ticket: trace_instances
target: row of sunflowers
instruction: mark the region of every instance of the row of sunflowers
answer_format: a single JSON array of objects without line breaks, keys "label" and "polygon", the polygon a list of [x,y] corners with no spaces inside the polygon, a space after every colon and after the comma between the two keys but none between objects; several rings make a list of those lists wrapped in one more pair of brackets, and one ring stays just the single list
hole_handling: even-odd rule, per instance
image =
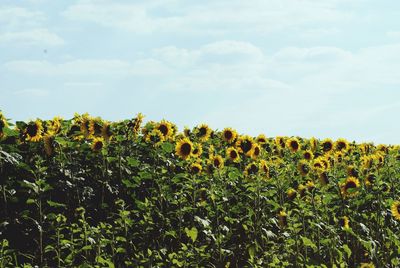
[{"label": "row of sunflowers", "polygon": [[[398,238],[400,215],[399,188],[400,146],[350,142],[344,139],[325,139],[293,137],[275,137],[242,135],[232,128],[213,130],[205,123],[179,133],[176,125],[166,120],[144,122],[142,113],[130,120],[111,122],[85,114],[76,114],[70,121],[58,117],[48,120],[17,121],[13,124],[0,112],[1,183],[3,194],[1,233],[4,235],[1,262],[15,265],[19,263],[46,266],[104,265],[108,266],[161,267],[169,266],[188,267],[294,267],[306,265],[310,267],[395,267],[400,265],[400,243]],[[30,248],[25,248],[27,236],[35,237]]]}]

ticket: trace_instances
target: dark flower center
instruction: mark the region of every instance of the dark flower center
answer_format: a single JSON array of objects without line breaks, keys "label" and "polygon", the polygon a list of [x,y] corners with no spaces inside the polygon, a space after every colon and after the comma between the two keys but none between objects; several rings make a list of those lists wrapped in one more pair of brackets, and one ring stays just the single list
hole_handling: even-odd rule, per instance
[{"label": "dark flower center", "polygon": [[294,150],[297,150],[299,147],[299,143],[298,145],[297,141],[291,141],[290,146],[291,144],[291,148]]},{"label": "dark flower center", "polygon": [[167,136],[168,132],[168,127],[165,125],[163,124],[159,126],[158,129],[164,136]]},{"label": "dark flower center", "polygon": [[30,137],[33,137],[37,135],[38,131],[38,126],[35,124],[29,124],[27,127],[27,132]]},{"label": "dark flower center", "polygon": [[190,144],[189,143],[185,143],[181,145],[181,149],[180,150],[182,155],[186,156],[190,155],[192,148]]},{"label": "dark flower center", "polygon": [[251,150],[252,146],[252,142],[248,140],[244,140],[240,145],[240,146],[244,153],[246,153]]},{"label": "dark flower center", "polygon": [[323,149],[326,153],[326,151],[330,151],[332,148],[332,143],[328,142],[324,142],[326,143],[323,143]]},{"label": "dark flower center", "polygon": [[97,141],[94,145],[94,150],[97,151],[101,150],[103,146],[103,143],[101,141]]},{"label": "dark flower center", "polygon": [[231,140],[233,136],[233,133],[230,131],[225,131],[224,134],[225,139],[227,140]]},{"label": "dark flower center", "polygon": [[355,182],[354,181],[350,181],[348,182],[347,182],[345,186],[345,190],[353,188],[356,188],[357,186]]},{"label": "dark flower center", "polygon": [[236,159],[238,156],[237,152],[235,150],[231,150],[233,151],[230,151],[230,158],[232,159]]},{"label": "dark flower center", "polygon": [[255,164],[251,164],[249,168],[248,169],[248,174],[256,174],[258,172],[258,168]]}]

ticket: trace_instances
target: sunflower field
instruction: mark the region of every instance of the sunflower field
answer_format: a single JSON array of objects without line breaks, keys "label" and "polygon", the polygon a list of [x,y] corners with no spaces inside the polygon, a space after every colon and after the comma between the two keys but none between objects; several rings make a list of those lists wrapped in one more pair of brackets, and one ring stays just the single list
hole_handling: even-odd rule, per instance
[{"label": "sunflower field", "polygon": [[0,267],[263,267],[400,267],[400,147],[391,145],[359,144],[342,139],[338,140],[294,137],[268,137],[262,134],[256,137],[238,134],[232,127],[214,131],[205,123],[179,133],[175,124],[165,120],[143,124],[143,115],[139,114],[131,120],[111,122],[85,114],[77,114],[69,121],[56,116],[55,119],[11,122],[0,112]]}]

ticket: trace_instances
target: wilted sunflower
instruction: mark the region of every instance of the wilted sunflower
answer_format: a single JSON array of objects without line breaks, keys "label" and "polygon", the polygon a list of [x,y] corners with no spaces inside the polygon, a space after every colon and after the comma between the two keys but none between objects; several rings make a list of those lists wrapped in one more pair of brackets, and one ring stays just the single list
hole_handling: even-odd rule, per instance
[{"label": "wilted sunflower", "polygon": [[47,132],[47,133],[51,135],[55,135],[59,133],[61,130],[61,123],[63,119],[61,117],[57,116],[53,118],[53,119],[46,122]]},{"label": "wilted sunflower", "polygon": [[334,149],[337,151],[340,151],[345,152],[349,149],[349,145],[348,141],[342,138],[337,139],[334,145]]},{"label": "wilted sunflower", "polygon": [[262,161],[261,159],[259,166],[260,166],[260,170],[261,170],[264,177],[269,178],[270,176],[270,170],[268,165],[266,161],[263,159]]},{"label": "wilted sunflower", "polygon": [[172,127],[171,123],[165,120],[163,120],[156,124],[155,128],[161,132],[165,139],[167,139],[171,136],[173,131],[172,132]]},{"label": "wilted sunflower", "polygon": [[221,135],[223,140],[228,143],[230,144],[234,142],[236,140],[237,136],[237,132],[231,128],[226,128],[222,131]]},{"label": "wilted sunflower", "polygon": [[310,171],[310,167],[307,161],[303,160],[302,160],[298,162],[297,168],[298,170],[302,176],[306,176],[309,172]]},{"label": "wilted sunflower", "polygon": [[43,139],[44,143],[44,147],[46,155],[51,156],[54,152],[54,136],[50,134],[46,134]]},{"label": "wilted sunflower", "polygon": [[323,186],[328,184],[329,182],[329,177],[327,172],[321,172],[319,175],[319,180],[321,184],[322,186],[323,184]]},{"label": "wilted sunflower", "polygon": [[300,146],[299,140],[296,138],[293,137],[289,139],[286,142],[286,147],[287,147],[293,152],[297,152],[299,150]]},{"label": "wilted sunflower", "polygon": [[226,154],[226,158],[233,162],[237,163],[240,162],[240,157],[238,151],[233,147],[229,147],[228,149],[227,147]]},{"label": "wilted sunflower", "polygon": [[295,189],[291,188],[287,190],[287,196],[289,200],[294,200],[296,197],[297,193]]},{"label": "wilted sunflower", "polygon": [[100,137],[95,137],[92,142],[92,143],[91,147],[94,152],[100,152],[104,145],[104,139]]},{"label": "wilted sunflower", "polygon": [[400,221],[400,201],[396,201],[392,203],[391,208],[392,215],[396,220]]},{"label": "wilted sunflower", "polygon": [[217,169],[222,169],[224,166],[224,162],[223,158],[220,155],[216,155],[212,157],[211,160],[213,167]]},{"label": "wilted sunflower", "polygon": [[197,174],[201,173],[202,169],[202,167],[201,163],[197,162],[193,163],[192,163],[190,167],[190,169],[191,173],[196,174]]},{"label": "wilted sunflower", "polygon": [[341,192],[344,197],[349,197],[353,196],[357,194],[356,192],[358,188],[360,185],[360,183],[358,179],[354,177],[348,177],[345,181],[341,186]]},{"label": "wilted sunflower", "polygon": [[43,129],[42,122],[38,119],[35,121],[30,121],[26,127],[25,133],[27,138],[25,139],[28,141],[37,142],[41,140],[42,136]]},{"label": "wilted sunflower", "polygon": [[281,228],[285,228],[283,227],[287,226],[287,215],[285,211],[284,210],[280,210],[278,214],[278,219],[279,225]]},{"label": "wilted sunflower", "polygon": [[175,149],[176,154],[182,158],[182,159],[186,159],[190,157],[192,153],[193,149],[193,143],[187,138],[183,138],[177,142]]},{"label": "wilted sunflower", "polygon": [[210,136],[212,131],[208,126],[207,124],[202,124],[198,126],[197,125],[195,132],[196,132],[196,136],[198,137],[200,141],[204,142],[208,140]]},{"label": "wilted sunflower", "polygon": [[236,146],[239,152],[244,154],[247,156],[251,156],[254,142],[252,137],[245,135],[246,136],[241,136],[239,137],[237,143],[236,141]]},{"label": "wilted sunflower", "polygon": [[4,135],[4,128],[7,127],[8,127],[8,123],[6,119],[2,113],[0,111],[0,137],[1,139]]},{"label": "wilted sunflower", "polygon": [[80,124],[80,129],[82,133],[85,137],[88,137],[90,134],[90,129],[89,131],[90,125],[90,121],[91,119],[88,113],[84,113],[86,114],[81,115],[78,120]]},{"label": "wilted sunflower", "polygon": [[113,134],[111,128],[111,124],[108,122],[104,122],[101,133],[101,136],[106,140],[110,140]]},{"label": "wilted sunflower", "polygon": [[275,142],[279,149],[280,148],[282,149],[285,148],[286,144],[285,143],[285,137],[278,136],[275,138]]},{"label": "wilted sunflower", "polygon": [[330,152],[333,148],[333,143],[331,139],[324,139],[321,144],[321,145],[323,152],[328,153],[326,152]]},{"label": "wilted sunflower", "polygon": [[339,218],[338,222],[340,227],[342,227],[343,229],[347,229],[351,228],[349,226],[349,218],[346,216],[342,216],[344,217]]},{"label": "wilted sunflower", "polygon": [[313,155],[312,151],[308,150],[304,152],[303,155],[304,159],[309,161],[313,159],[314,155]]},{"label": "wilted sunflower", "polygon": [[102,135],[103,124],[103,120],[101,118],[97,117],[96,118],[92,118],[89,123],[89,134],[92,136],[97,136],[97,137]]},{"label": "wilted sunflower", "polygon": [[245,168],[244,174],[245,176],[256,175],[258,173],[259,169],[258,165],[256,163],[252,162],[253,163],[249,163]]},{"label": "wilted sunflower", "polygon": [[260,134],[256,139],[257,143],[261,144],[262,145],[266,143],[267,143],[267,139],[265,135],[264,134]]},{"label": "wilted sunflower", "polygon": [[133,119],[129,125],[131,127],[133,135],[135,136],[139,133],[142,122],[143,122],[144,116],[144,115],[140,113],[138,114],[137,114],[136,118]]},{"label": "wilted sunflower", "polygon": [[196,158],[202,157],[201,156],[203,151],[202,149],[202,145],[199,143],[194,143],[193,146],[192,156]]}]

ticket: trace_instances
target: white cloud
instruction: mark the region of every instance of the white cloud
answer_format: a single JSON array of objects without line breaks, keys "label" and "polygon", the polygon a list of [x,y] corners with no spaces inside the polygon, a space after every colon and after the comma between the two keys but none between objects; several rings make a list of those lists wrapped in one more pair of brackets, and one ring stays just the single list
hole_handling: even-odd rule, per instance
[{"label": "white cloud", "polygon": [[29,31],[15,32],[9,32],[0,34],[0,44],[4,43],[8,44],[17,45],[33,45],[50,46],[54,46],[63,45],[64,41],[61,37],[54,33],[49,32],[49,30],[45,29],[34,29]]},{"label": "white cloud", "polygon": [[48,96],[49,94],[48,90],[44,89],[36,88],[25,88],[27,89],[18,90],[13,93],[16,95],[25,96],[25,97],[29,96],[40,97]]},{"label": "white cloud", "polygon": [[0,7],[0,29],[4,31],[12,31],[22,29],[28,27],[36,27],[42,24],[45,19],[44,13],[37,11],[33,11],[20,7],[6,6],[2,6],[4,7]]},{"label": "white cloud", "polygon": [[349,20],[353,16],[350,12],[342,11],[337,7],[338,1],[315,1],[311,0],[295,1],[290,0],[246,1],[237,0],[213,1],[207,3],[183,4],[177,1],[151,1],[132,4],[124,4],[107,1],[98,2],[85,0],[69,6],[62,14],[69,19],[96,23],[103,26],[140,33],[151,33],[156,31],[167,32],[180,32],[191,33],[200,32],[208,34],[219,34],[229,32],[255,32],[262,33],[280,30],[289,27],[310,23],[333,22]]}]

